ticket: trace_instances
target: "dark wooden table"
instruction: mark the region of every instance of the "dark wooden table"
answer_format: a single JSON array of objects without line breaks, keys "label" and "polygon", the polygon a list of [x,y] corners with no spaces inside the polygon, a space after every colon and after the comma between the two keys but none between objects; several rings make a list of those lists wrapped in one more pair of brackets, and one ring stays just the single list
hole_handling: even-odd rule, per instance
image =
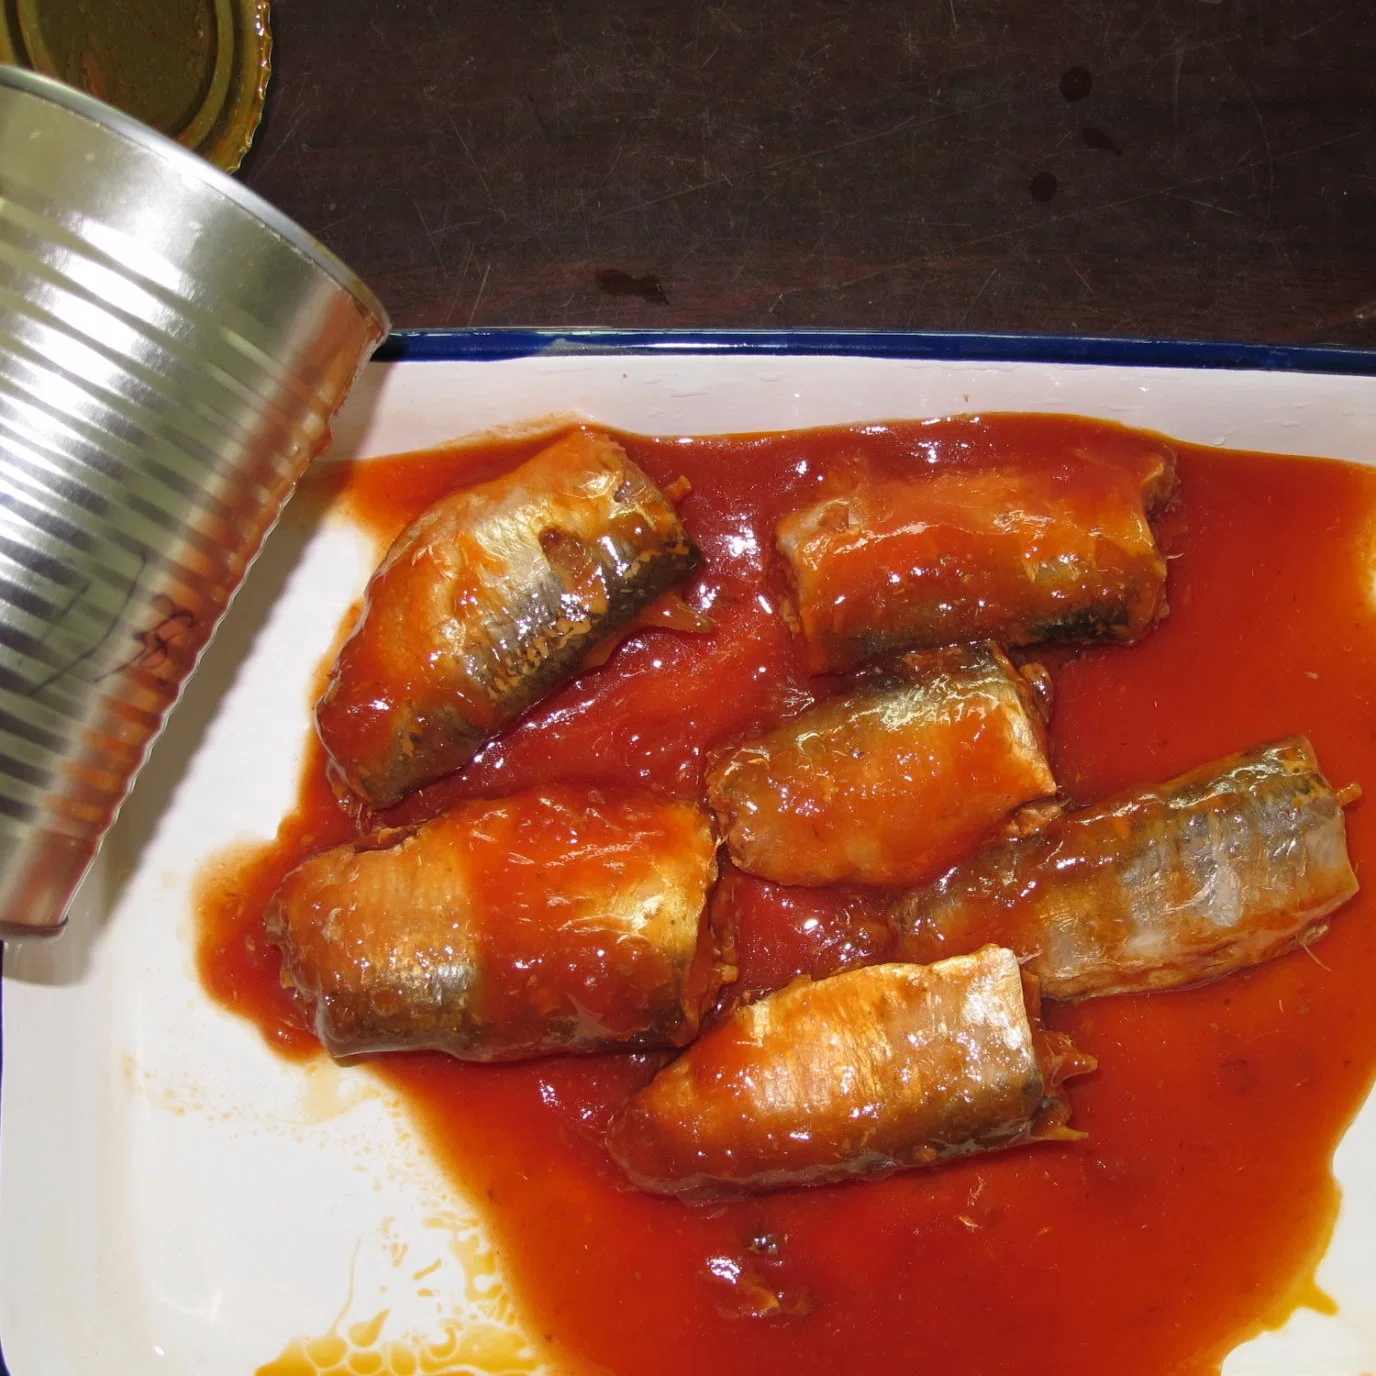
[{"label": "dark wooden table", "polygon": [[586,324],[633,326],[847,326],[1145,334],[1376,345],[1376,5],[1364,0],[871,0],[276,0],[274,84],[246,180],[341,254],[383,297],[399,326]]}]

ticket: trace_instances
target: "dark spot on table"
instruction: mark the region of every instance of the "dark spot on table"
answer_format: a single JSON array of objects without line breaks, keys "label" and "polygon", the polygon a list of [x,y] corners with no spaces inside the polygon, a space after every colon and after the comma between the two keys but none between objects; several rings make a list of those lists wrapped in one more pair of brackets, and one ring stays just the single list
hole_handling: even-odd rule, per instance
[{"label": "dark spot on table", "polygon": [[1056,177],[1050,172],[1044,171],[1035,175],[1030,182],[1029,189],[1031,195],[1034,200],[1041,203],[1049,202],[1056,193],[1058,183]]},{"label": "dark spot on table", "polygon": [[1061,77],[1059,85],[1060,92],[1067,102],[1077,102],[1087,97],[1091,92],[1093,81],[1091,73],[1085,68],[1077,66],[1066,70]]},{"label": "dark spot on table", "polygon": [[668,298],[657,275],[651,274],[635,276],[619,269],[600,269],[595,274],[596,286],[605,294],[613,296],[635,296],[648,302],[668,305]]},{"label": "dark spot on table", "polygon": [[1086,127],[1083,131],[1082,136],[1084,144],[1092,149],[1107,151],[1123,157],[1123,151],[1110,135],[1095,127]]}]

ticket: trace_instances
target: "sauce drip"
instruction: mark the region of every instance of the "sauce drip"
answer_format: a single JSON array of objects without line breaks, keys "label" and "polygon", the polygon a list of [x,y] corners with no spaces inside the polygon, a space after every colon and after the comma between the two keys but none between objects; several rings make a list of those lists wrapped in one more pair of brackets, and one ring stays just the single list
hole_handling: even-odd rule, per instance
[{"label": "sauce drip", "polygon": [[[1311,959],[1303,951],[1202,990],[1047,1007],[1047,1022],[1099,1059],[1098,1073],[1069,1086],[1082,1143],[1045,1145],[869,1183],[787,1192],[703,1210],[633,1192],[607,1157],[599,1135],[613,1109],[654,1071],[655,1057],[611,1056],[474,1067],[420,1052],[373,1058],[371,1067],[407,1098],[439,1158],[486,1211],[529,1319],[578,1365],[634,1375],[920,1371],[930,1376],[1014,1373],[1049,1360],[1062,1375],[1209,1373],[1237,1342],[1319,1297],[1310,1280],[1337,1211],[1330,1158],[1376,1070],[1376,937],[1366,893],[1339,913]],[[1376,789],[1376,628],[1368,582],[1376,474],[1348,465],[1177,446],[1182,494],[1158,527],[1171,561],[1169,618],[1138,646],[1037,653],[1056,669],[1051,755],[1063,791],[1078,804],[1292,732],[1309,735],[1332,782]],[[1136,455],[1160,439],[1073,417],[993,416],[778,436],[658,440],[621,436],[630,454],[659,484],[690,478],[680,509],[706,559],[686,598],[716,623],[709,634],[637,633],[600,669],[561,690],[458,774],[412,796],[381,820],[414,821],[458,798],[501,795],[537,782],[602,780],[697,794],[705,751],[844,685],[809,677],[776,608],[780,587],[770,545],[776,515],[817,496],[828,473],[859,464],[879,474],[1052,454],[1069,446]],[[261,913],[280,876],[306,854],[358,834],[326,785],[322,752],[313,746],[298,805],[269,847],[228,855],[203,878],[199,959],[205,987],[291,1057],[321,1054],[279,982],[277,953],[262,940]],[[718,898],[740,912],[737,994],[884,958],[891,946],[881,896],[861,890],[785,890],[727,868]],[[542,442],[525,440],[323,470],[343,509],[385,541],[442,492],[518,463]],[[1357,874],[1376,872],[1376,833],[1361,802],[1347,816]]]}]

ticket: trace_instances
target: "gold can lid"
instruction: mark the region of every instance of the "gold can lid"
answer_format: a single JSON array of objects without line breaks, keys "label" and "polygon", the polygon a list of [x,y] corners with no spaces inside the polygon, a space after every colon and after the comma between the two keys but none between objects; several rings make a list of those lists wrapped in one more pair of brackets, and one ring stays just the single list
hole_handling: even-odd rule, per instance
[{"label": "gold can lid", "polygon": [[0,7],[0,62],[31,68],[76,87],[163,132],[230,173],[237,168],[251,144],[260,119],[271,68],[270,0],[9,0]]}]

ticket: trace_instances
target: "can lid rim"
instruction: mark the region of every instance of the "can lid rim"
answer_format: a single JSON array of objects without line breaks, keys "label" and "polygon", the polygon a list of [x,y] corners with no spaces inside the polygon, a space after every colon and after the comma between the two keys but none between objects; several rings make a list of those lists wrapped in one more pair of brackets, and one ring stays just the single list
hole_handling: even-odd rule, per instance
[{"label": "can lid rim", "polygon": [[123,112],[53,78],[25,69],[0,63],[0,86],[12,87],[61,106],[139,144],[187,172],[247,211],[351,294],[365,314],[372,317],[384,338],[392,324],[384,307],[366,283],[335,254],[261,196],[197,154]]}]

